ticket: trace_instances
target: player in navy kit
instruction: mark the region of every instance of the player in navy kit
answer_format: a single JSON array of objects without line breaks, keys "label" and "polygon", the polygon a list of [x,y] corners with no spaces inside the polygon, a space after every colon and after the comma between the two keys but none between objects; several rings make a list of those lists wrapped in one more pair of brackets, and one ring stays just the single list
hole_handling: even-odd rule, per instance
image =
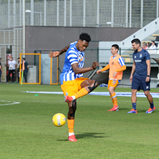
[{"label": "player in navy kit", "polygon": [[147,113],[151,113],[156,109],[153,102],[153,99],[149,91],[150,91],[150,75],[151,69],[150,56],[148,52],[146,50],[142,49],[140,40],[138,39],[134,39],[131,41],[134,51],[133,56],[133,60],[134,60],[130,77],[130,82],[132,82],[132,87],[131,85],[132,93],[131,99],[132,101],[132,106],[133,108],[127,113],[137,113],[136,106],[136,99],[137,101],[136,95],[137,91],[141,89],[142,90],[144,91],[145,95],[147,98],[150,104],[150,108],[145,112]]}]

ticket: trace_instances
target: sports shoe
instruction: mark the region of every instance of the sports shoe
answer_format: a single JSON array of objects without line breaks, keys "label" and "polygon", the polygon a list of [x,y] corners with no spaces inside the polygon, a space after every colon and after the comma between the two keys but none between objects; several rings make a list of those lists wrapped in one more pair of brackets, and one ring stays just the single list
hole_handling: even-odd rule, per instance
[{"label": "sports shoe", "polygon": [[77,140],[75,137],[75,135],[72,135],[68,137],[68,140],[72,142],[76,142]]},{"label": "sports shoe", "polygon": [[117,106],[112,106],[114,107],[107,111],[119,111],[119,107]]},{"label": "sports shoe", "polygon": [[68,103],[69,102],[73,101],[73,99],[70,95],[69,97],[67,92],[64,100],[64,101]]},{"label": "sports shoe", "polygon": [[137,110],[132,109],[128,112],[126,113],[137,113]]},{"label": "sports shoe", "polygon": [[151,113],[156,109],[154,105],[154,108],[152,108],[154,109],[150,108],[145,112],[147,113]]}]

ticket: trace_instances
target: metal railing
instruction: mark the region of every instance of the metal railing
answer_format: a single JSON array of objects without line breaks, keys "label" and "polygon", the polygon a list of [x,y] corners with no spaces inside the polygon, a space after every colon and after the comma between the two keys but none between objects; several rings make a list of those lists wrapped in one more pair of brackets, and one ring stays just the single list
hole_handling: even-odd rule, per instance
[{"label": "metal railing", "polygon": [[[130,27],[141,28],[149,23],[158,17],[159,17],[159,0],[153,0],[149,1],[145,0],[89,0],[38,0],[18,0],[20,1],[12,0],[0,0],[0,29],[18,27],[23,25],[23,19],[24,17],[23,12],[25,15],[25,25],[30,26],[67,26],[100,27]],[[25,6],[25,11],[23,11],[23,6]],[[25,5],[22,5],[24,1]]]}]

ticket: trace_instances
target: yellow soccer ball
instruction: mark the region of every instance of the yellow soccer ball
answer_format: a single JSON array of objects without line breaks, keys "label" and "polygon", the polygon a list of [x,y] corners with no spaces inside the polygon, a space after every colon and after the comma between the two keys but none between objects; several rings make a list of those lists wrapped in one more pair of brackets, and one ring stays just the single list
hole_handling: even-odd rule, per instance
[{"label": "yellow soccer ball", "polygon": [[59,113],[55,114],[52,118],[52,121],[54,125],[58,127],[63,127],[61,126],[65,125],[66,121],[66,119],[65,115],[61,113]]}]

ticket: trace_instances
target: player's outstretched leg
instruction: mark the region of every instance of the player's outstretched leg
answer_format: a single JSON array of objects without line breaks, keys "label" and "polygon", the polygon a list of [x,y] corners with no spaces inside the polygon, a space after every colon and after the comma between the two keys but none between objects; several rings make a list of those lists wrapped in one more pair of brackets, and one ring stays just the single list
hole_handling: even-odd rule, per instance
[{"label": "player's outstretched leg", "polygon": [[98,86],[98,82],[97,81],[88,79],[88,80],[85,81],[81,83],[81,90],[80,90],[77,92],[72,96],[68,96],[68,94],[66,94],[65,98],[65,102],[67,102],[67,103],[79,98],[86,95],[91,92]]},{"label": "player's outstretched leg", "polygon": [[76,104],[76,100],[72,101],[74,102],[69,102],[68,104],[69,106],[68,119],[67,118],[68,128],[69,133],[68,136],[68,140],[72,142],[76,142],[77,140],[74,133],[74,126],[75,118]]}]

